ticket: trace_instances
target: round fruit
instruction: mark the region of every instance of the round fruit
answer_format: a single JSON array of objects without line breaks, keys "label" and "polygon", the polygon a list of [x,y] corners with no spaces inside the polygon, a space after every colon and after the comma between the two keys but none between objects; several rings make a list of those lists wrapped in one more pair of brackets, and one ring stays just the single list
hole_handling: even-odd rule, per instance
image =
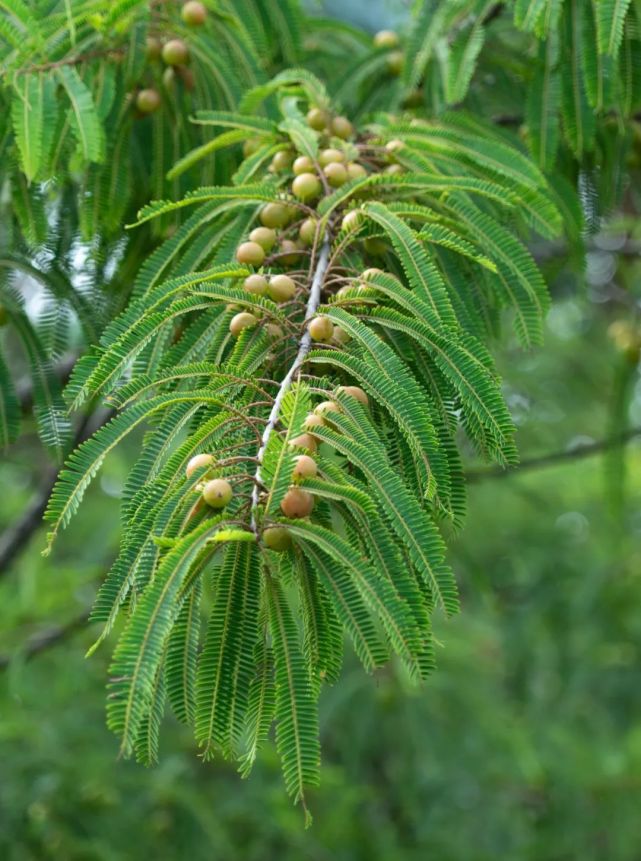
[{"label": "round fruit", "polygon": [[395,153],[401,150],[404,146],[404,142],[398,139],[393,139],[386,144],[385,149],[390,153]]},{"label": "round fruit", "polygon": [[328,317],[322,316],[317,316],[311,320],[308,327],[312,340],[324,342],[331,340],[334,332],[334,327],[332,322]]},{"label": "round fruit", "polygon": [[203,468],[206,466],[211,466],[214,462],[214,457],[209,454],[204,453],[196,455],[190,459],[186,466],[186,475],[189,479],[195,471]]},{"label": "round fruit", "polygon": [[299,479],[312,478],[316,477],[318,471],[316,461],[308,455],[300,455],[296,457],[296,464],[293,473],[293,480]]},{"label": "round fruit", "polygon": [[372,267],[363,271],[361,278],[366,280],[373,276],[384,274],[382,270],[376,267]]},{"label": "round fruit", "polygon": [[263,247],[256,242],[252,241],[248,241],[240,244],[237,249],[236,254],[237,261],[241,263],[255,266],[259,266],[263,263],[265,256],[265,251]]},{"label": "round fruit", "polygon": [[392,51],[387,58],[387,67],[390,74],[396,76],[400,75],[404,64],[404,54],[400,51]]},{"label": "round fruit", "polygon": [[303,426],[306,431],[310,431],[316,427],[323,426],[324,423],[321,417],[313,413],[309,413],[305,419]]},{"label": "round fruit", "polygon": [[186,24],[193,26],[199,26],[205,23],[207,15],[207,11],[204,5],[196,0],[188,0],[182,8],[181,13],[181,17]]},{"label": "round fruit", "polygon": [[293,163],[293,173],[298,176],[304,173],[313,172],[315,168],[313,160],[307,156],[298,156]]},{"label": "round fruit", "polygon": [[363,405],[368,407],[369,400],[367,395],[362,388],[355,386],[342,386],[337,389],[337,393],[341,393],[352,396]]},{"label": "round fruit", "polygon": [[292,184],[292,191],[295,196],[302,200],[309,200],[319,195],[321,190],[321,184],[317,176],[312,173],[303,173],[296,176]]},{"label": "round fruit", "polygon": [[255,295],[264,295],[267,291],[267,287],[268,287],[266,278],[262,275],[258,274],[253,274],[244,279],[243,285],[245,290]]},{"label": "round fruit", "polygon": [[276,241],[276,233],[273,229],[265,227],[257,227],[250,232],[249,237],[250,240],[259,244],[267,253],[273,247]]},{"label": "round fruit", "polygon": [[369,254],[377,256],[382,256],[388,249],[387,243],[383,239],[376,237],[368,237],[364,242],[365,249]]},{"label": "round fruit", "polygon": [[245,140],[243,144],[243,155],[245,159],[257,152],[261,145],[261,142],[259,138],[250,138]]},{"label": "round fruit", "polygon": [[340,346],[347,344],[351,340],[351,336],[343,329],[341,327],[335,326],[334,328],[333,341]]},{"label": "round fruit", "polygon": [[302,222],[299,231],[299,236],[303,243],[309,246],[313,245],[317,229],[317,221],[313,218],[309,217]]},{"label": "round fruit", "polygon": [[284,334],[282,329],[279,325],[270,322],[265,326],[265,330],[271,338],[282,338]]},{"label": "round fruit", "polygon": [[352,210],[345,214],[341,223],[341,229],[345,231],[351,231],[356,229],[360,225],[361,219],[360,213],[356,210]]},{"label": "round fruit", "polygon": [[240,312],[233,317],[229,325],[229,330],[233,336],[238,337],[244,329],[252,327],[256,325],[258,321],[256,316],[249,312]]},{"label": "round fruit", "polygon": [[302,518],[310,515],[314,506],[314,497],[308,492],[300,488],[295,487],[288,490],[281,503],[281,509],[284,515],[289,518]]},{"label": "round fruit", "polygon": [[307,124],[313,129],[317,131],[322,131],[327,127],[328,119],[326,112],[318,108],[313,108],[308,111],[306,118]]},{"label": "round fruit", "polygon": [[163,85],[167,91],[174,91],[176,84],[176,75],[175,71],[173,67],[167,67],[163,72],[162,79]]},{"label": "round fruit", "polygon": [[271,163],[271,169],[276,172],[281,172],[287,170],[290,166],[292,162],[292,157],[290,152],[283,150],[276,153],[273,157]]},{"label": "round fruit", "polygon": [[264,226],[275,229],[284,227],[288,222],[290,218],[290,210],[286,205],[278,203],[268,203],[260,210],[260,221]]},{"label": "round fruit", "polygon": [[383,30],[376,33],[373,40],[375,47],[382,48],[395,48],[400,42],[399,36],[396,32],[389,30]]},{"label": "round fruit", "polygon": [[351,163],[347,165],[348,179],[359,179],[367,176],[367,172],[365,168],[361,165],[357,163]]},{"label": "round fruit", "polygon": [[346,117],[338,116],[331,121],[331,130],[334,135],[342,139],[347,139],[351,137],[354,130],[351,122]]},{"label": "round fruit", "polygon": [[332,401],[323,401],[314,410],[315,414],[323,419],[324,424],[332,424],[328,420],[327,415],[333,412],[340,413],[341,409],[340,405]]},{"label": "round fruit", "polygon": [[162,43],[157,37],[149,36],[146,40],[146,57],[150,60],[155,60],[160,58],[162,50]]},{"label": "round fruit", "polygon": [[289,445],[296,448],[304,448],[310,451],[315,452],[317,448],[317,440],[311,433],[304,433],[290,440]]},{"label": "round fruit", "polygon": [[281,262],[288,266],[296,264],[299,261],[301,248],[295,241],[287,239],[283,239],[280,244]]},{"label": "round fruit", "polygon": [[329,183],[332,187],[339,187],[347,181],[348,175],[346,168],[341,162],[331,162],[325,166],[323,171]]},{"label": "round fruit", "polygon": [[335,148],[327,148],[329,149],[322,150],[319,155],[319,162],[321,166],[325,166],[332,162],[345,162],[345,156],[343,152]]},{"label": "round fruit", "polygon": [[186,64],[189,58],[189,53],[186,45],[181,39],[173,39],[165,43],[162,49],[162,58],[165,63],[170,66],[180,66]]},{"label": "round fruit", "polygon": [[295,282],[288,276],[283,274],[279,274],[271,277],[267,286],[267,291],[270,298],[275,302],[282,303],[290,300],[294,297],[296,290]]},{"label": "round fruit", "polygon": [[223,508],[230,502],[233,495],[233,491],[229,482],[224,479],[214,479],[207,482],[203,488],[202,495],[206,503],[210,506],[217,509]]},{"label": "round fruit", "polygon": [[160,107],[161,102],[161,98],[158,92],[154,89],[143,89],[138,92],[136,99],[136,106],[138,110],[145,114],[153,113],[155,111]]},{"label": "round fruit", "polygon": [[385,173],[392,175],[398,175],[403,173],[404,169],[402,165],[398,164],[393,164],[385,168]]},{"label": "round fruit", "polygon": [[269,527],[263,531],[262,536],[263,541],[266,547],[277,552],[284,552],[291,546],[292,542],[291,536],[287,529],[283,527]]}]

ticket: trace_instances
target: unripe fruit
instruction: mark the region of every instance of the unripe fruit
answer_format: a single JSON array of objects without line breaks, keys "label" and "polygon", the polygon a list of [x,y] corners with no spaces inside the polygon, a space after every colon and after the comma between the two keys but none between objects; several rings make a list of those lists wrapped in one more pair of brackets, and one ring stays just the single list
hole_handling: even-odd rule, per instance
[{"label": "unripe fruit", "polygon": [[327,127],[328,119],[326,112],[318,108],[313,108],[308,111],[306,118],[307,124],[313,129],[317,131],[322,131]]},{"label": "unripe fruit", "polygon": [[323,401],[314,410],[315,414],[323,419],[323,423],[331,425],[331,421],[327,418],[332,412],[336,413],[340,413],[341,409],[340,405],[333,401]]},{"label": "unripe fruit", "polygon": [[257,317],[253,314],[249,312],[240,312],[233,317],[229,325],[229,330],[233,336],[238,337],[244,329],[252,327],[256,325],[258,321]]},{"label": "unripe fruit", "polygon": [[261,145],[261,142],[259,138],[250,138],[245,140],[243,144],[243,155],[245,159],[257,152]]},{"label": "unripe fruit", "polygon": [[136,97],[136,106],[138,110],[145,114],[149,114],[154,112],[160,107],[161,101],[159,93],[154,89],[144,89],[139,91]]},{"label": "unripe fruit", "polygon": [[361,219],[361,214],[356,210],[352,210],[345,214],[341,222],[341,229],[345,231],[351,231],[356,229],[360,225]]},{"label": "unripe fruit", "polygon": [[367,407],[369,403],[369,398],[362,388],[355,386],[340,386],[337,390],[338,393],[349,395],[359,401],[362,405]]},{"label": "unripe fruit", "polygon": [[314,218],[310,217],[302,222],[299,231],[299,236],[303,243],[309,246],[313,245],[317,229],[317,222]]},{"label": "unripe fruit", "polygon": [[257,227],[250,232],[249,239],[253,242],[258,243],[267,253],[273,247],[276,241],[276,233],[273,229],[265,227]]},{"label": "unripe fruit", "polygon": [[403,173],[404,169],[402,165],[398,164],[393,164],[385,168],[385,173],[391,175],[398,175]]},{"label": "unripe fruit", "polygon": [[319,164],[324,167],[325,166],[332,162],[345,162],[345,156],[343,152],[335,148],[328,148],[319,152]]},{"label": "unripe fruit", "polygon": [[207,15],[207,11],[204,5],[196,0],[188,0],[182,8],[181,13],[181,17],[186,24],[193,26],[199,26],[205,23]]},{"label": "unripe fruit", "polygon": [[286,171],[290,166],[292,162],[292,158],[291,153],[285,150],[283,150],[276,153],[273,157],[271,163],[271,169],[276,172]]},{"label": "unripe fruit", "polygon": [[333,341],[340,346],[347,344],[351,340],[351,336],[343,329],[341,327],[335,326],[334,328]]},{"label": "unripe fruit", "polygon": [[271,277],[268,283],[267,288],[268,294],[273,301],[280,303],[288,301],[294,297],[296,290],[295,282],[288,276],[283,274],[279,274]]},{"label": "unripe fruit", "polygon": [[162,49],[162,58],[165,63],[170,66],[180,66],[186,64],[189,58],[189,53],[186,45],[181,39],[174,39],[166,42]]},{"label": "unripe fruit", "polygon": [[263,531],[262,536],[263,542],[267,548],[277,552],[284,552],[291,546],[292,542],[291,536],[287,529],[283,527],[278,527],[269,527]]},{"label": "unripe fruit", "polygon": [[196,455],[190,459],[186,466],[186,470],[185,470],[187,478],[190,478],[195,471],[203,468],[206,466],[211,466],[214,462],[214,458],[211,454],[202,453]]},{"label": "unripe fruit", "polygon": [[396,76],[400,75],[404,64],[404,54],[400,51],[392,51],[387,58],[387,67],[390,74]]},{"label": "unripe fruit", "polygon": [[243,285],[245,290],[255,295],[264,295],[267,291],[268,285],[265,277],[257,273],[249,276],[244,280]]},{"label": "unripe fruit", "polygon": [[367,176],[367,172],[365,168],[361,165],[356,163],[351,163],[347,165],[348,179],[359,179]]},{"label": "unripe fruit", "polygon": [[283,239],[280,244],[281,262],[288,266],[296,264],[299,261],[301,248],[295,241],[287,239]]},{"label": "unripe fruit", "polygon": [[284,515],[289,518],[302,518],[310,515],[314,506],[314,497],[308,492],[300,488],[295,487],[288,490],[281,503],[281,509]]},{"label": "unripe fruit", "polygon": [[277,324],[271,322],[266,324],[265,329],[267,333],[270,337],[274,339],[283,337],[284,333],[281,327]]},{"label": "unripe fruit", "polygon": [[313,478],[317,476],[317,465],[313,458],[307,455],[300,455],[296,457],[296,464],[293,473],[293,478],[294,480],[298,479]]},{"label": "unripe fruit", "polygon": [[268,203],[261,209],[259,218],[263,225],[270,228],[282,228],[287,224],[290,218],[290,210],[286,205],[278,203]]},{"label": "unripe fruit", "polygon": [[398,139],[393,139],[386,144],[385,149],[390,153],[394,153],[399,151],[405,146],[404,142]]},{"label": "unripe fruit", "polygon": [[292,167],[294,174],[298,176],[304,173],[313,172],[315,168],[313,160],[309,157],[304,155],[296,158]]},{"label": "unripe fruit", "polygon": [[365,239],[364,244],[365,250],[370,254],[376,256],[382,256],[388,249],[387,243],[383,239],[376,237],[369,237]]},{"label": "unripe fruit", "polygon": [[317,176],[312,173],[303,173],[295,177],[292,186],[292,191],[295,196],[302,200],[309,200],[319,195],[321,190],[321,184]]},{"label": "unripe fruit", "polygon": [[346,168],[341,162],[331,162],[325,166],[323,171],[329,183],[332,187],[339,187],[347,181],[348,175]]},{"label": "unripe fruit", "polygon": [[311,433],[304,433],[290,440],[289,445],[295,448],[304,448],[310,451],[315,452],[317,448],[317,440]]},{"label": "unripe fruit", "polygon": [[173,67],[167,67],[163,72],[162,79],[163,85],[167,91],[171,92],[175,89],[176,83],[176,75],[175,71]]},{"label": "unripe fruit", "polygon": [[352,136],[353,132],[353,127],[351,122],[345,117],[341,116],[336,116],[331,123],[331,131],[335,136],[345,140]]},{"label": "unripe fruit", "polygon": [[365,280],[374,276],[384,274],[382,270],[376,267],[372,267],[362,271],[361,278]]},{"label": "unripe fruit", "polygon": [[233,491],[229,482],[224,479],[213,479],[205,484],[202,491],[203,498],[208,505],[214,508],[219,509],[223,508],[230,502],[233,495]]},{"label": "unripe fruit", "polygon": [[315,341],[327,342],[332,338],[334,331],[334,327],[332,322],[328,317],[322,316],[317,316],[310,321],[308,328],[311,338]]},{"label": "unripe fruit", "polygon": [[146,40],[146,57],[150,60],[155,60],[160,58],[162,50],[162,43],[157,37],[149,36]]},{"label": "unripe fruit", "polygon": [[389,30],[382,30],[376,33],[373,40],[375,47],[382,48],[392,48],[397,46],[400,42],[399,36],[396,32]]},{"label": "unripe fruit", "polygon": [[254,266],[259,266],[263,263],[265,256],[265,251],[263,247],[256,242],[252,241],[248,241],[240,244],[237,249],[236,256],[238,262]]}]

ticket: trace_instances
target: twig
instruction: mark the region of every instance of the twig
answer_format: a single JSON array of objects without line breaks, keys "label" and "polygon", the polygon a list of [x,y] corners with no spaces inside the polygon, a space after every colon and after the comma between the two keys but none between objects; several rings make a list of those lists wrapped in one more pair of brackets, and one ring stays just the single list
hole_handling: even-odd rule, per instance
[{"label": "twig", "polygon": [[[303,363],[311,347],[311,334],[306,326],[300,340],[297,355],[280,385],[261,439],[261,444],[257,454],[258,465],[255,474],[255,480],[251,498],[251,528],[257,534],[256,512],[259,502],[259,495],[262,482],[262,464],[268,442],[278,420],[283,399],[290,388],[296,374]],[[329,260],[330,248],[330,237],[326,234],[322,244],[306,307],[305,322],[309,321],[315,314],[320,303],[322,287]]]}]

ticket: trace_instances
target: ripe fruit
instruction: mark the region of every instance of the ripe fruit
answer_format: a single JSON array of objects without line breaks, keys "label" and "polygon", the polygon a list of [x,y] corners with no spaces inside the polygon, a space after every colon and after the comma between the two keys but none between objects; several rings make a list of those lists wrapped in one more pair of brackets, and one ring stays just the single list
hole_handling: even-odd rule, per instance
[{"label": "ripe fruit", "polygon": [[317,448],[317,440],[311,433],[304,433],[290,440],[289,445],[296,448],[305,448],[313,452],[315,452]]},{"label": "ripe fruit", "polygon": [[345,214],[341,223],[341,230],[348,231],[355,230],[359,225],[361,221],[361,214],[356,210],[352,210]]},{"label": "ripe fruit", "polygon": [[300,455],[296,457],[296,465],[293,471],[293,480],[299,479],[312,478],[316,477],[318,471],[316,461],[308,455]]},{"label": "ripe fruit", "polygon": [[165,43],[162,49],[162,58],[165,63],[170,66],[180,66],[186,64],[189,58],[189,53],[186,45],[181,39],[173,39]]},{"label": "ripe fruit", "polygon": [[351,122],[345,117],[341,116],[336,116],[331,123],[331,130],[334,135],[342,139],[347,139],[353,135],[353,127]]},{"label": "ripe fruit", "polygon": [[343,329],[341,327],[335,326],[334,328],[333,341],[340,346],[347,344],[351,340],[351,336]]},{"label": "ripe fruit", "polygon": [[138,110],[145,114],[149,114],[157,110],[160,106],[161,102],[161,98],[158,92],[154,89],[144,89],[139,91],[136,97],[136,106]]},{"label": "ripe fruit", "polygon": [[298,156],[293,163],[293,171],[296,176],[309,172],[313,172],[315,167],[314,163],[310,157],[306,156]]},{"label": "ripe fruit", "polygon": [[302,200],[309,200],[319,195],[321,190],[321,185],[317,176],[312,173],[303,173],[296,176],[292,184],[292,191],[295,196]]},{"label": "ripe fruit", "polygon": [[146,57],[150,60],[155,60],[160,58],[162,49],[162,44],[158,38],[150,35],[146,40]]},{"label": "ripe fruit", "polygon": [[263,247],[256,242],[252,241],[248,241],[240,244],[237,249],[236,254],[237,261],[241,263],[255,266],[259,266],[263,263],[265,256],[265,251]]},{"label": "ripe fruit", "polygon": [[327,127],[328,119],[326,112],[318,108],[313,108],[308,111],[306,118],[307,124],[313,129],[317,131],[322,131]]},{"label": "ripe fruit", "polygon": [[324,173],[327,178],[329,184],[333,187],[339,187],[347,181],[348,175],[346,168],[341,162],[331,162],[324,167]]},{"label": "ripe fruit", "polygon": [[334,327],[332,322],[328,317],[322,316],[317,316],[310,321],[308,329],[312,339],[315,341],[327,342],[332,338],[334,331]]},{"label": "ripe fruit", "polygon": [[286,205],[278,203],[268,203],[261,209],[259,218],[262,224],[267,227],[275,229],[284,227],[288,222],[290,218],[290,210]]},{"label": "ripe fruit", "polygon": [[273,301],[281,303],[291,300],[294,296],[297,289],[295,283],[289,276],[283,274],[279,274],[271,277],[268,283],[267,288],[268,294]]},{"label": "ripe fruit", "polygon": [[207,482],[203,488],[202,495],[206,503],[210,506],[217,509],[224,508],[230,502],[233,495],[233,491],[229,482],[224,479],[214,479]]},{"label": "ripe fruit", "polygon": [[181,17],[186,24],[193,26],[199,26],[205,23],[207,15],[207,11],[204,5],[196,0],[188,0],[182,8],[181,13]]},{"label": "ripe fruit", "polygon": [[214,458],[211,454],[202,453],[196,455],[189,460],[185,470],[187,478],[190,478],[195,471],[203,468],[206,466],[211,466],[214,462]]},{"label": "ripe fruit", "polygon": [[282,552],[288,549],[292,543],[291,535],[285,527],[269,527],[263,531],[262,536],[263,541],[266,547],[277,552]]},{"label": "ripe fruit", "polygon": [[361,165],[357,163],[351,163],[347,165],[348,179],[359,179],[367,176],[367,172],[365,168]]},{"label": "ripe fruit", "polygon": [[317,226],[317,221],[313,218],[309,217],[302,222],[299,231],[299,236],[303,243],[309,246],[313,245],[316,234]]},{"label": "ripe fruit", "polygon": [[274,155],[271,162],[271,169],[276,172],[280,172],[286,170],[290,167],[292,160],[291,153],[285,150],[281,150]]},{"label": "ripe fruit", "polygon": [[280,244],[281,262],[288,266],[296,264],[300,257],[300,253],[301,249],[297,242],[287,239],[283,239]]},{"label": "ripe fruit", "polygon": [[352,396],[364,406],[368,406],[369,400],[367,395],[364,390],[357,386],[340,386],[337,390],[337,392]]},{"label": "ripe fruit", "polygon": [[244,289],[255,295],[264,295],[267,291],[268,286],[266,278],[259,274],[252,274],[245,279],[243,283]]},{"label": "ripe fruit", "polygon": [[387,58],[387,67],[390,74],[396,76],[400,75],[404,64],[404,54],[400,51],[392,51]]},{"label": "ripe fruit", "polygon": [[[313,413],[309,413],[305,419],[303,426],[306,431],[310,431],[316,427],[323,426],[324,423],[321,417]],[[312,434],[308,434],[306,435],[312,436]]]},{"label": "ripe fruit", "polygon": [[323,419],[323,424],[331,426],[331,421],[327,418],[332,412],[336,413],[340,413],[341,409],[340,405],[332,401],[323,401],[314,409],[314,413]]},{"label": "ripe fruit", "polygon": [[281,509],[284,515],[289,518],[302,518],[310,515],[314,506],[314,497],[308,492],[300,488],[295,487],[289,489],[285,495],[281,503]]},{"label": "ripe fruit", "polygon": [[391,30],[381,30],[375,34],[373,41],[375,46],[379,48],[392,48],[397,46],[400,42],[398,34]]},{"label": "ripe fruit", "polygon": [[332,162],[345,162],[345,156],[343,152],[335,148],[328,148],[320,152],[318,159],[321,166],[325,166]]},{"label": "ripe fruit", "polygon": [[245,140],[243,144],[243,154],[244,158],[247,158],[256,152],[261,147],[261,142],[259,138],[250,138]]},{"label": "ripe fruit", "polygon": [[252,327],[258,322],[257,316],[249,312],[240,312],[233,317],[229,325],[229,330],[233,336],[238,337],[244,329]]},{"label": "ripe fruit", "polygon": [[276,241],[276,232],[272,229],[265,227],[257,227],[250,232],[249,237],[251,241],[259,244],[267,253],[273,247]]}]

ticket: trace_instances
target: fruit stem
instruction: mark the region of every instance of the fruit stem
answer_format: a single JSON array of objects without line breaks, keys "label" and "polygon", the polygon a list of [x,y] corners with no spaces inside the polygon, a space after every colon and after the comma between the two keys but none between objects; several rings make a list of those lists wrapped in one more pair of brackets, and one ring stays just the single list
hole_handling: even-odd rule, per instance
[{"label": "fruit stem", "polygon": [[[262,483],[262,465],[267,445],[278,420],[283,399],[290,388],[295,377],[311,348],[312,341],[308,326],[306,326],[300,340],[297,354],[287,373],[281,382],[277,393],[266,425],[262,435],[260,447],[257,453],[256,459],[258,463],[255,475],[255,480],[251,500],[251,528],[258,536],[258,527],[256,519],[256,513],[259,502],[259,490]],[[330,235],[326,232],[320,251],[316,268],[314,273],[307,303],[305,317],[306,324],[315,315],[321,300],[322,286],[328,266],[330,253]]]}]

